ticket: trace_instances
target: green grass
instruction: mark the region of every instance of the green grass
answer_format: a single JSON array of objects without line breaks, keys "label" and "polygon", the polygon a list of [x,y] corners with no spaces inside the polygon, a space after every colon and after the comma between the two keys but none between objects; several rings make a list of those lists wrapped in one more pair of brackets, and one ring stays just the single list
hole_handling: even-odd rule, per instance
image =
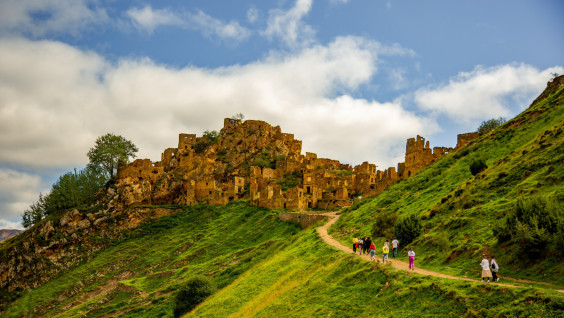
[{"label": "green grass", "polygon": [[[189,278],[199,274],[212,276],[219,288],[226,286],[256,263],[261,261],[299,230],[298,226],[279,221],[276,213],[265,209],[249,206],[248,202],[242,201],[220,207],[202,206],[189,207],[172,205],[172,209],[183,209],[184,211],[140,226],[128,233],[127,237],[94,256],[91,260],[48,282],[14,304],[13,308],[34,308],[42,315],[66,317],[85,315],[95,317],[108,315],[117,310],[120,315],[143,316],[151,317],[171,313],[171,294]],[[117,286],[108,293],[99,293],[113,284]],[[81,303],[70,310],[63,309],[74,302]],[[152,306],[145,306],[147,294],[151,302]],[[8,314],[18,316],[22,312],[17,310]],[[130,294],[124,300],[123,294]]]},{"label": "green grass", "polygon": [[[493,234],[493,229],[515,205],[520,197],[542,196],[554,199],[560,211],[564,210],[564,126],[564,95],[562,87],[553,95],[537,103],[517,117],[473,142],[466,147],[445,156],[432,165],[409,178],[395,184],[383,193],[345,211],[337,224],[330,229],[330,233],[348,246],[353,236],[370,235],[375,216],[381,213],[394,213],[401,217],[417,215],[423,219],[425,233],[412,243],[422,266],[431,269],[436,269],[460,276],[479,276],[479,264],[482,253],[494,254],[502,268],[501,275],[550,282],[564,286],[564,265],[562,257],[551,250],[538,259],[529,259],[519,252],[518,246],[509,244],[499,245]],[[470,172],[469,164],[477,158],[484,158],[489,168],[474,177]],[[377,244],[382,244],[385,238],[376,238]],[[401,253],[406,253],[405,246],[401,246]]]},{"label": "green grass", "polygon": [[307,230],[289,239],[293,242],[254,267],[228,286],[209,298],[186,317],[362,317],[443,316],[447,317],[472,316],[500,316],[504,317],[534,315],[543,317],[558,316],[564,308],[564,296],[554,293],[541,292],[535,289],[510,289],[476,283],[462,282],[418,275],[395,270],[390,267],[364,261],[355,256],[334,249],[322,242],[314,230]]}]

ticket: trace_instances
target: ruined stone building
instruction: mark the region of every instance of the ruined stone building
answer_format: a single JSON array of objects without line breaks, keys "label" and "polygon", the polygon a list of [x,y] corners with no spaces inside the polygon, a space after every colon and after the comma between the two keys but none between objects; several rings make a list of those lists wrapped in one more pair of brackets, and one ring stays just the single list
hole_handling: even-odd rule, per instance
[{"label": "ruined stone building", "polygon": [[[382,171],[378,170],[375,164],[365,162],[354,167],[335,160],[320,158],[314,153],[301,154],[302,142],[294,138],[293,134],[283,133],[279,126],[274,127],[263,121],[226,119],[217,139],[212,136],[197,137],[193,134],[179,134],[178,147],[166,149],[162,154],[160,162],[152,162],[147,159],[140,159],[119,168],[117,182],[122,204],[182,204],[193,205],[200,202],[216,205],[222,205],[234,200],[250,199],[251,204],[274,209],[303,210],[310,208],[330,209],[350,205],[353,197],[371,193],[379,193],[395,181],[412,176],[416,172],[428,166],[453,149],[441,147],[429,148],[429,142],[420,136],[407,140],[405,162]],[[478,136],[474,134],[458,135],[457,149]]]}]

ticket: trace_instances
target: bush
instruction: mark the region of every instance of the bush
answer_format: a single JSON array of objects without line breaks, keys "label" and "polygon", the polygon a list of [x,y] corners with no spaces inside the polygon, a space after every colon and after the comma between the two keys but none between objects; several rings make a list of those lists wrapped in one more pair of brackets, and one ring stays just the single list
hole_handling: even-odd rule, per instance
[{"label": "bush", "polygon": [[474,160],[470,163],[470,171],[474,176],[488,168],[488,167],[483,159],[479,158]]},{"label": "bush", "polygon": [[184,287],[180,289],[176,296],[174,304],[174,312],[173,310],[174,317],[178,317],[190,311],[209,296],[215,292],[215,287],[213,283],[209,278],[201,276],[197,276],[190,279]]},{"label": "bush", "polygon": [[384,237],[389,239],[393,238],[394,231],[394,227],[397,221],[398,217],[396,214],[390,213],[379,213],[376,217],[372,229],[372,237],[375,238],[380,237]]},{"label": "bush", "polygon": [[544,253],[552,245],[553,250],[557,253],[562,253],[561,249],[564,242],[563,234],[564,230],[558,208],[553,201],[540,196],[527,199],[523,198],[519,198],[512,210],[507,213],[507,217],[504,222],[494,228],[494,234],[500,244],[508,241],[519,245],[522,253],[533,259]]},{"label": "bush", "polygon": [[205,131],[203,135],[205,138],[208,144],[217,144],[219,141],[219,134],[217,131],[213,130],[211,131]]},{"label": "bush", "polygon": [[200,153],[204,151],[208,146],[208,143],[205,141],[202,140],[197,142],[194,145],[194,149],[196,153]]},{"label": "bush", "polygon": [[500,117],[496,119],[492,119],[485,121],[482,122],[478,129],[478,134],[482,135],[498,127],[507,121],[504,118]]},{"label": "bush", "polygon": [[405,246],[415,240],[418,236],[422,234],[423,230],[420,219],[416,215],[412,215],[402,219],[396,223],[394,229],[394,233],[397,239]]}]

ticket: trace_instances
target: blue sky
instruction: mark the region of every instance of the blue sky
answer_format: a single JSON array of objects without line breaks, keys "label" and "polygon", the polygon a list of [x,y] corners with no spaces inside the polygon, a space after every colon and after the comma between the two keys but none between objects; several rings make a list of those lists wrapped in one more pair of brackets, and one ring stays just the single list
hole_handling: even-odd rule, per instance
[{"label": "blue sky", "polygon": [[554,73],[564,74],[563,59],[564,1],[403,1],[347,0],[202,1],[3,0],[0,4],[0,196],[0,228],[19,228],[20,214],[63,173],[87,164],[86,153],[97,137],[108,132],[124,135],[139,147],[138,157],[158,160],[163,149],[176,146],[177,134],[221,129],[223,118],[242,112],[249,119],[264,120],[303,140],[303,150],[355,165],[369,160],[382,170],[403,160],[406,139],[421,134],[435,146],[455,146],[457,134],[476,130],[482,121],[500,116],[509,119],[525,109],[543,89]]}]

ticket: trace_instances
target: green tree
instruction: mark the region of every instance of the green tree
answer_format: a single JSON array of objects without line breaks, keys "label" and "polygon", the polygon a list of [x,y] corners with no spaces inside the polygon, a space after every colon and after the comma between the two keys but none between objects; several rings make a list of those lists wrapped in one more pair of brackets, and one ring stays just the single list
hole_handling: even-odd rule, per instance
[{"label": "green tree", "polygon": [[42,220],[46,216],[45,212],[46,200],[45,201],[46,196],[44,196],[40,193],[38,201],[32,204],[31,204],[29,208],[25,210],[22,216],[22,224],[25,228],[29,228],[34,224]]},{"label": "green tree", "polygon": [[505,118],[500,117],[496,119],[492,119],[485,121],[482,122],[478,129],[478,134],[482,135],[496,128],[506,122]]},{"label": "green tree", "polygon": [[205,131],[203,135],[206,139],[207,143],[211,145],[211,144],[215,144],[219,142],[219,134],[217,131],[213,130],[211,131]]},{"label": "green tree", "polygon": [[111,179],[117,170],[118,166],[129,162],[129,158],[135,158],[135,154],[139,149],[130,141],[121,136],[109,133],[98,138],[95,143],[95,146],[88,151],[87,155],[90,161],[89,166],[99,168],[106,172]]},{"label": "green tree", "polygon": [[38,201],[32,204],[22,215],[22,224],[26,229],[40,221],[46,216],[54,213],[94,202],[96,193],[104,186],[107,181],[107,177],[105,173],[94,167],[89,166],[80,171],[74,170],[63,175],[53,184],[50,192],[46,195],[40,194]]}]

